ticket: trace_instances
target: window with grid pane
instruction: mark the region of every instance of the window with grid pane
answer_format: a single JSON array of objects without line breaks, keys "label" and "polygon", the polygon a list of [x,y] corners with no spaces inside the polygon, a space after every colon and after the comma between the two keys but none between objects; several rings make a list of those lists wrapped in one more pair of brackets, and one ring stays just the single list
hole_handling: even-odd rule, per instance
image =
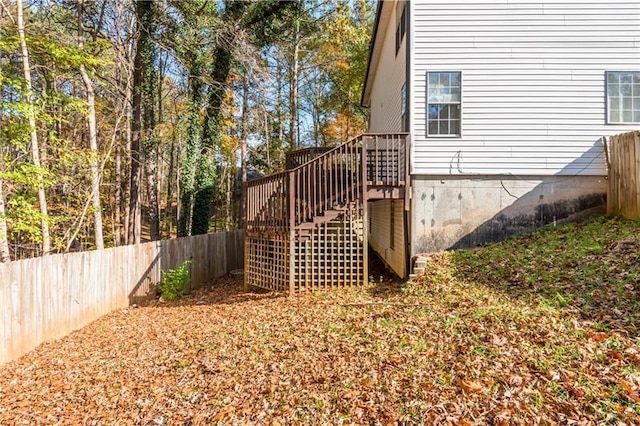
[{"label": "window with grid pane", "polygon": [[640,71],[636,72],[616,72],[610,71],[606,73],[607,87],[607,111],[608,113],[607,122],[612,124],[623,123],[640,123]]},{"label": "window with grid pane", "polygon": [[461,72],[427,72],[427,136],[460,136],[461,132]]}]

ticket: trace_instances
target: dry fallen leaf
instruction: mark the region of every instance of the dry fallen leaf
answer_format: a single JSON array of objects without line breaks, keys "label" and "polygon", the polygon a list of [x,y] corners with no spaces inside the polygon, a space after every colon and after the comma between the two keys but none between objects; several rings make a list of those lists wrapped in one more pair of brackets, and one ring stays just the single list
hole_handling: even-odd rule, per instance
[{"label": "dry fallen leaf", "polygon": [[615,359],[621,361],[624,359],[623,355],[619,352],[615,350],[610,350],[608,353],[610,357]]},{"label": "dry fallen leaf", "polygon": [[523,378],[521,376],[517,375],[511,375],[508,380],[508,382],[511,386],[518,387],[522,386],[523,382]]},{"label": "dry fallen leaf", "polygon": [[459,381],[459,385],[465,392],[474,393],[481,393],[484,389],[483,385],[477,382],[471,381],[467,381],[460,379]]},{"label": "dry fallen leaf", "polygon": [[628,397],[634,401],[635,402],[640,402],[640,397],[637,392],[630,383],[625,380],[621,379],[620,379],[618,383],[622,389],[626,391]]},{"label": "dry fallen leaf", "polygon": [[606,333],[600,332],[587,331],[586,333],[586,337],[598,343],[602,342],[610,336]]}]

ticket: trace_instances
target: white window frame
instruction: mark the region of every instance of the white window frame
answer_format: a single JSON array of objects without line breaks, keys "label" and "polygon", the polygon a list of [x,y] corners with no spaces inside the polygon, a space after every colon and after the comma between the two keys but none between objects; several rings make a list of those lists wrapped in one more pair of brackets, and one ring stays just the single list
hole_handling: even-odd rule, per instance
[{"label": "white window frame", "polygon": [[[638,80],[640,81],[640,70],[636,71],[605,71],[606,107],[606,124],[625,125],[636,125],[640,124],[640,119],[634,120],[634,116],[640,116],[640,86],[634,91],[633,74],[637,75]],[[612,104],[611,105],[612,98],[612,94],[610,91],[609,78],[613,74],[632,74],[632,81],[631,108],[632,121],[624,121],[622,114],[623,108],[622,109],[625,97],[619,95],[618,108],[620,112],[620,121],[611,120]]]},{"label": "white window frame", "polygon": [[[426,73],[426,90],[425,94],[426,98],[425,106],[425,133],[428,138],[461,138],[463,133],[462,127],[463,119],[463,91],[464,80],[462,71],[444,70],[433,70]],[[433,104],[459,105],[460,112],[459,127],[459,134],[433,134],[429,133],[429,105]],[[460,76],[460,102],[429,102],[429,78],[430,74],[435,74],[448,73],[458,73]]]}]

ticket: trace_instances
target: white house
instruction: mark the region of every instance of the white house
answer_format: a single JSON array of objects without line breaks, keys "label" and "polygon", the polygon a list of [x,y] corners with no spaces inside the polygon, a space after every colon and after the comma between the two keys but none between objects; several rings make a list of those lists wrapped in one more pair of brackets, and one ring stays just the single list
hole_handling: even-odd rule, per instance
[{"label": "white house", "polygon": [[640,3],[636,0],[439,0],[378,2],[362,104],[370,109],[369,133],[409,132],[411,137],[411,205],[405,206],[403,200],[382,200],[368,203],[369,243],[400,276],[408,274],[408,259],[417,254],[450,248],[472,246],[569,218],[603,205],[606,191],[606,169],[602,138],[640,127]]}]

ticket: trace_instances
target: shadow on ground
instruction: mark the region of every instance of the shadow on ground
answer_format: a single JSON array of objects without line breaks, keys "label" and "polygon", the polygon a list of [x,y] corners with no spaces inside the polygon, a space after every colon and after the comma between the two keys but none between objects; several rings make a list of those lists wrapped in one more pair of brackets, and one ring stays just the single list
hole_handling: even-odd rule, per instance
[{"label": "shadow on ground", "polygon": [[372,285],[367,291],[371,297],[378,299],[388,299],[401,293],[406,285],[406,281],[397,276],[382,260],[375,251],[369,248],[368,258],[369,260],[369,280]]},{"label": "shadow on ground", "polygon": [[[284,298],[289,295],[285,292],[275,292],[253,287],[246,291],[242,277],[225,276],[206,286],[193,290],[182,299],[174,302],[157,299],[140,303],[139,306],[145,306],[169,308],[175,307],[201,305],[229,305]],[[390,269],[384,263],[373,250],[369,250],[369,278],[370,284],[367,288],[367,293],[373,298],[386,300],[401,293],[406,285],[406,280],[401,279]],[[339,289],[325,291],[340,291]]]},{"label": "shadow on ground", "polygon": [[239,304],[272,299],[277,299],[285,297],[285,293],[281,293],[254,288],[251,288],[247,291],[244,286],[243,278],[227,276],[218,279],[212,283],[194,290],[178,301],[165,301],[161,299],[155,299],[142,304],[142,306],[162,307],[167,308],[200,305],[228,305]]}]

